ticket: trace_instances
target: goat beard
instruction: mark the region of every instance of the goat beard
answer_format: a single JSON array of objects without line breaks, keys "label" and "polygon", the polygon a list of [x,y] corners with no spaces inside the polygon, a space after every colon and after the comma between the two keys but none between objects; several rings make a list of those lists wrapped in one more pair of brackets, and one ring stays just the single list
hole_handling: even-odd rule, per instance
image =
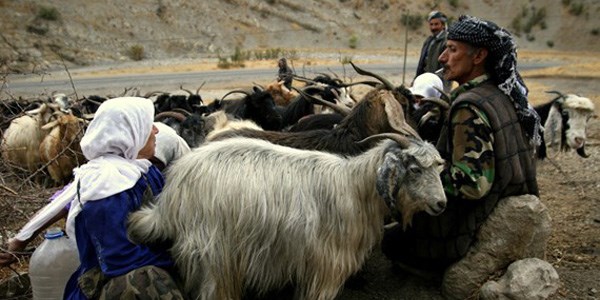
[{"label": "goat beard", "polygon": [[402,224],[403,231],[407,229],[409,225],[412,225],[412,219],[415,213],[419,211],[419,206],[418,202],[411,198],[407,191],[402,190],[398,195],[398,199],[400,199],[399,204],[396,209],[397,209],[396,215],[400,216],[401,220],[397,220]]}]

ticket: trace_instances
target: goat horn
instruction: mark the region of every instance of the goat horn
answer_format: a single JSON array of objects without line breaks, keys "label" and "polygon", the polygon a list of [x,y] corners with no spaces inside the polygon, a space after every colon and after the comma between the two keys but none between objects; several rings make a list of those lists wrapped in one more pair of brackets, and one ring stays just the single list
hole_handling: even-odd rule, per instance
[{"label": "goat horn", "polygon": [[436,115],[433,111],[429,111],[426,113],[419,119],[418,126],[422,126],[428,120]]},{"label": "goat horn", "polygon": [[436,98],[433,97],[429,98],[424,98],[420,100],[433,103],[438,105],[446,110],[448,110],[450,107],[449,103],[439,98]]},{"label": "goat horn", "polygon": [[442,99],[449,103],[451,99],[451,98],[450,94],[446,92],[442,89],[439,88],[435,86],[432,87],[439,92],[440,92],[442,97],[440,98]]},{"label": "goat horn", "polygon": [[358,81],[360,82],[348,83],[344,83],[340,84],[340,87],[348,87],[357,85],[362,84],[368,85],[372,87],[375,87],[380,84],[380,83],[373,81]]},{"label": "goat horn", "polygon": [[361,75],[370,76],[375,78],[379,80],[383,83],[386,88],[393,91],[395,87],[391,82],[381,76],[371,72],[362,69],[358,67],[352,62],[350,62],[350,63],[357,73]]},{"label": "goat horn", "polygon": [[591,155],[586,154],[585,151],[585,146],[581,146],[583,147],[578,148],[576,151],[579,156],[585,158],[587,158]]},{"label": "goat horn", "polygon": [[95,114],[93,113],[89,113],[91,114],[83,114],[82,117],[84,120],[92,120],[95,116]]},{"label": "goat horn", "polygon": [[399,135],[401,134],[387,133],[382,133],[380,134],[376,134],[368,137],[362,140],[357,142],[359,144],[364,144],[379,140],[381,139],[388,138],[393,140],[399,144],[400,148],[405,149],[406,149],[411,145],[411,141],[407,136]]},{"label": "goat horn", "polygon": [[192,95],[194,95],[190,90],[186,89],[185,90],[181,84],[180,86],[180,90],[182,90],[186,92],[191,96]]},{"label": "goat horn", "polygon": [[206,81],[203,81],[201,85],[197,88],[196,93],[196,95],[198,95],[200,90],[201,90],[201,89],[206,83]]},{"label": "goat horn", "polygon": [[162,112],[156,115],[154,119],[156,121],[161,121],[166,118],[171,117],[176,119],[181,122],[183,122],[186,118],[187,117],[183,114],[179,112],[173,111],[164,111],[166,112]]},{"label": "goat horn", "polygon": [[303,90],[292,87],[292,89],[296,90],[299,94],[306,98],[317,102],[322,105],[329,107],[343,116],[345,116],[349,115],[352,110],[346,107],[315,97],[304,92]]},{"label": "goat horn", "polygon": [[102,103],[88,98],[84,98],[84,101],[86,101],[96,105],[100,106]]},{"label": "goat horn", "polygon": [[161,91],[153,91],[149,92],[143,95],[145,96],[142,97],[147,98],[148,98],[158,93],[161,93],[166,94],[165,92]]},{"label": "goat horn", "polygon": [[550,90],[552,91],[544,91],[547,93],[556,94],[560,97],[558,98],[562,98],[565,99],[566,97],[563,93],[555,90]]},{"label": "goat horn", "polygon": [[219,100],[222,101],[228,96],[228,95],[236,93],[240,93],[244,94],[248,96],[250,96],[250,93],[246,91],[242,90],[233,90],[229,92],[222,96],[223,97]]},{"label": "goat horn", "polygon": [[186,116],[186,117],[191,115],[192,113],[182,108],[173,108],[172,111],[180,113]]}]

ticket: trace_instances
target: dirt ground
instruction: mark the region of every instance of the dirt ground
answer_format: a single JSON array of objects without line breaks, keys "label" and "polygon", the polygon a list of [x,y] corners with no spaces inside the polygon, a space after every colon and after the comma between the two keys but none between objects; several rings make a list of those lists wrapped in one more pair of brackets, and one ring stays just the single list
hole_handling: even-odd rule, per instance
[{"label": "dirt ground", "polygon": [[[549,299],[600,299],[600,174],[600,119],[592,119],[588,129],[588,138],[586,149],[590,157],[586,159],[579,157],[573,152],[560,153],[538,164],[538,179],[541,193],[540,198],[547,207],[552,218],[553,231],[547,246],[547,259],[556,269],[560,277],[561,285],[558,292]],[[395,271],[376,249],[366,265],[364,281],[360,288],[346,288],[339,295],[338,299],[442,299],[437,290],[436,282],[425,281],[406,273]],[[45,200],[59,188],[46,188],[28,179],[26,175],[17,175],[7,170],[5,165],[0,163],[0,235],[2,244],[18,230],[36,210],[45,204]],[[597,112],[600,105],[600,66],[596,63],[591,68],[574,60],[571,68],[553,69],[540,73],[523,74],[530,89],[530,97],[532,104],[549,101],[552,97],[544,92],[550,90],[559,90],[568,93],[576,93],[588,97],[594,101]],[[11,277],[17,272],[26,272],[28,260],[26,259],[13,265],[12,269],[6,268],[0,270],[0,279]],[[32,245],[38,245],[42,239],[38,239]],[[27,293],[23,299],[30,299]]]}]

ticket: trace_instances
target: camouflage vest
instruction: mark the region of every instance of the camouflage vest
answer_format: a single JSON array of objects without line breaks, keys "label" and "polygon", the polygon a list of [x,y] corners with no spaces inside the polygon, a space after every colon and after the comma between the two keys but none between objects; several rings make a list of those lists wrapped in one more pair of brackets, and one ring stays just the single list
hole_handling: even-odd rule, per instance
[{"label": "camouflage vest", "polygon": [[[434,217],[422,212],[413,217],[412,226],[394,238],[394,242],[403,245],[398,248],[400,260],[415,267],[430,268],[443,268],[463,257],[474,240],[476,232],[496,206],[499,200],[508,196],[528,194],[539,195],[536,178],[536,170],[533,149],[519,123],[515,109],[510,99],[491,83],[487,81],[459,95],[452,104],[450,114],[462,103],[470,103],[484,112],[490,121],[494,136],[495,168],[495,179],[490,192],[486,197],[478,200],[466,200],[456,197],[449,197],[446,211],[439,216]],[[448,120],[443,129],[438,145],[438,149],[444,158],[452,151],[451,145],[447,138],[453,136],[449,129],[450,121]]]}]

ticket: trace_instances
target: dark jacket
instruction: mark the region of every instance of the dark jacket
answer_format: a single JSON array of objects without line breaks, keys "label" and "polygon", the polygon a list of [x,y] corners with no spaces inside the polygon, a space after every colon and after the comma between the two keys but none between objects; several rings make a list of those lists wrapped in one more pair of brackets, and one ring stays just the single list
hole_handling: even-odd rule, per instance
[{"label": "dark jacket", "polygon": [[417,69],[415,78],[420,75],[426,72],[430,72],[433,73],[442,67],[442,63],[439,63],[438,58],[445,48],[447,37],[447,30],[442,30],[441,32],[434,36],[433,35],[428,37],[423,44]]},{"label": "dark jacket", "polygon": [[[383,251],[392,259],[397,258],[407,264],[417,267],[433,269],[443,269],[464,256],[474,241],[476,232],[496,206],[500,199],[510,196],[529,194],[539,195],[536,177],[536,170],[533,149],[520,124],[514,107],[510,99],[489,81],[460,94],[453,102],[449,113],[466,102],[478,108],[488,117],[494,136],[495,176],[490,192],[483,198],[478,200],[469,200],[449,196],[446,210],[439,216],[431,216],[425,213],[418,213],[413,219],[412,226],[403,232],[388,232],[384,238]],[[450,120],[443,128],[438,145],[438,149],[443,157],[449,157],[452,150]]]}]

